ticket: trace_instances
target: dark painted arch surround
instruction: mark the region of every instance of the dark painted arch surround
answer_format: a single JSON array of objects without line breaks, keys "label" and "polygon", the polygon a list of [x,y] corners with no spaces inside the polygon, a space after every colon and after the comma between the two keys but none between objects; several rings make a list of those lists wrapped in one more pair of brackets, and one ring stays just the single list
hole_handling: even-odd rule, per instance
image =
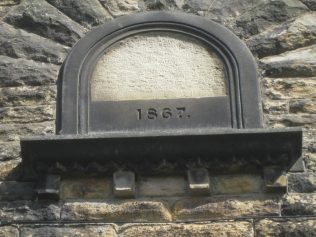
[{"label": "dark painted arch surround", "polygon": [[[157,30],[178,32],[189,35],[205,42],[221,57],[225,65],[227,73],[228,91],[228,97],[226,109],[230,117],[225,119],[230,121],[227,125],[222,126],[221,121],[222,119],[220,115],[214,123],[208,123],[212,118],[207,115],[200,119],[206,120],[206,128],[218,127],[239,128],[258,128],[262,127],[259,85],[258,84],[256,64],[251,53],[245,44],[229,30],[219,24],[200,17],[188,14],[171,12],[149,12],[120,17],[96,28],[91,31],[74,46],[64,63],[60,72],[58,85],[57,128],[57,134],[82,134],[99,131],[103,132],[110,131],[116,131],[117,128],[110,129],[102,125],[96,127],[96,129],[91,129],[90,120],[98,116],[100,106],[93,112],[93,105],[91,105],[89,97],[89,81],[93,67],[97,60],[104,50],[112,44],[124,38],[137,33]],[[221,98],[213,98],[212,101],[218,108],[218,112],[221,108]],[[163,130],[167,127],[159,127],[158,125],[157,129]],[[187,127],[195,128],[192,124]],[[197,107],[193,103],[192,107]],[[118,126],[123,123],[118,122]],[[176,128],[183,128],[181,127],[173,126]],[[97,123],[101,120],[96,119]],[[106,111],[107,114],[112,111]]]}]

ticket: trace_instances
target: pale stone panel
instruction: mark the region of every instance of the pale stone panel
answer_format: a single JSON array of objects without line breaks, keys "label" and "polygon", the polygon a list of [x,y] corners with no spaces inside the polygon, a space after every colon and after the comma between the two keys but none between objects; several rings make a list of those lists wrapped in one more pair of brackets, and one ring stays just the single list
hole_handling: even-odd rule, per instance
[{"label": "pale stone panel", "polygon": [[95,67],[91,80],[91,97],[92,101],[120,101],[137,100],[160,99],[199,98],[221,96],[226,95],[225,76],[224,65],[218,56],[213,52],[202,42],[186,35],[178,33],[156,32],[143,33],[132,36],[120,41],[109,48],[100,58]]}]

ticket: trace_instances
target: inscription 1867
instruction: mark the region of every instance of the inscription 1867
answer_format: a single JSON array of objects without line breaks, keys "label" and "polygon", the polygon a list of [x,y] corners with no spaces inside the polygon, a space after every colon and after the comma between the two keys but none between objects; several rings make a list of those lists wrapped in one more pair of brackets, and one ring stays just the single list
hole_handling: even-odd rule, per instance
[{"label": "inscription 1867", "polygon": [[175,118],[178,119],[186,118],[190,118],[190,115],[186,113],[186,108],[184,107],[178,107],[174,108],[164,107],[166,108],[159,109],[155,108],[141,109],[137,109],[136,111],[137,119],[140,120],[146,119],[153,120],[158,118],[167,119]]}]

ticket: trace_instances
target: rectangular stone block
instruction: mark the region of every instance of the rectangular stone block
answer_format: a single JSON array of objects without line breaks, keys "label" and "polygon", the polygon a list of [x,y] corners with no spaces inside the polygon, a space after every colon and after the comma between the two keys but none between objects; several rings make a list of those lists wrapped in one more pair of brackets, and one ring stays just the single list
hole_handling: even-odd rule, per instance
[{"label": "rectangular stone block", "polygon": [[0,228],[0,237],[19,237],[19,231],[16,227],[8,226],[3,226],[1,227]]},{"label": "rectangular stone block", "polygon": [[0,161],[5,161],[19,158],[20,156],[20,144],[16,142],[0,142]]},{"label": "rectangular stone block", "polygon": [[128,201],[124,201],[84,202],[73,202],[65,203],[63,207],[61,216],[62,220],[83,220],[87,221],[91,220],[105,220],[108,222],[136,222],[141,221],[148,222],[155,221],[162,222],[171,221],[171,215],[168,204],[164,202],[160,201],[148,200],[132,200]]},{"label": "rectangular stone block", "polygon": [[124,225],[120,228],[119,235],[123,237],[134,236],[138,236],[155,237],[159,236],[170,237],[178,236],[185,237],[199,237],[204,236],[217,237],[221,236],[238,237],[253,237],[253,231],[251,222],[243,221],[236,221],[234,222],[215,222],[193,223],[191,224],[187,223],[159,224],[128,224]]},{"label": "rectangular stone block", "polygon": [[17,124],[0,124],[0,140],[4,142],[15,141],[19,141],[21,136],[42,135],[54,134],[55,132],[55,122],[53,121],[48,121],[50,122],[37,123]]},{"label": "rectangular stone block", "polygon": [[175,196],[182,196],[186,195],[188,191],[187,184],[187,183],[184,177],[180,176],[172,176],[170,177],[141,177],[139,178],[139,182],[137,183],[138,189],[138,195],[142,197],[157,197],[162,196],[166,197]]},{"label": "rectangular stone block", "polygon": [[315,78],[264,78],[262,82],[262,89],[265,96],[272,99],[299,99],[314,98],[316,95],[316,82]]},{"label": "rectangular stone block", "polygon": [[298,193],[309,193],[316,192],[316,174],[311,172],[307,173],[292,173],[288,174],[289,183],[289,187],[288,188],[289,192]]},{"label": "rectangular stone block", "polygon": [[316,218],[311,219],[303,218],[288,219],[285,218],[281,219],[266,219],[255,222],[255,236],[260,237],[267,237],[265,236],[274,237],[284,236],[299,237],[311,237],[315,236],[316,230]]},{"label": "rectangular stone block", "polygon": [[0,202],[0,218],[2,222],[19,221],[55,221],[60,219],[60,208],[58,203],[48,202],[42,202],[20,201],[13,202]]},{"label": "rectangular stone block", "polygon": [[4,181],[15,180],[20,176],[21,172],[20,165],[21,161],[18,159],[15,160],[3,161],[0,162],[0,181]]},{"label": "rectangular stone block", "polygon": [[41,105],[56,104],[56,86],[22,86],[20,87],[9,87],[1,88],[0,91],[1,96],[0,99],[0,107],[19,106],[24,106]]},{"label": "rectangular stone block", "polygon": [[61,198],[64,199],[104,199],[109,197],[112,196],[112,180],[110,177],[106,178],[100,178],[83,177],[79,178],[74,178],[66,179],[62,180],[61,187]]},{"label": "rectangular stone block", "polygon": [[220,196],[222,197],[200,198],[190,198],[181,200],[176,202],[173,209],[174,213],[174,220],[184,220],[188,221],[197,220],[207,220],[215,218],[240,218],[249,217],[276,216],[280,214],[279,200],[272,198],[268,196],[251,196],[247,197],[231,196]]},{"label": "rectangular stone block", "polygon": [[46,236],[48,237],[52,236],[83,237],[117,237],[114,225],[85,225],[77,226],[71,225],[69,226],[46,226],[26,227],[22,227],[20,237]]},{"label": "rectangular stone block", "polygon": [[308,100],[304,99],[306,100],[291,100],[289,104],[289,107],[290,113],[308,113],[315,114],[316,112],[316,100]]},{"label": "rectangular stone block", "polygon": [[289,193],[284,199],[283,198],[281,210],[282,208],[282,215],[287,216],[311,215],[316,215],[316,193]]},{"label": "rectangular stone block", "polygon": [[3,123],[37,123],[49,121],[53,120],[55,117],[55,106],[50,105],[47,105],[43,106],[37,106],[15,107],[9,107],[1,108],[0,111],[0,122]]},{"label": "rectangular stone block", "polygon": [[232,194],[253,193],[258,193],[262,191],[263,189],[263,179],[258,175],[224,175],[220,176],[216,176],[210,177],[211,193],[212,194]]}]

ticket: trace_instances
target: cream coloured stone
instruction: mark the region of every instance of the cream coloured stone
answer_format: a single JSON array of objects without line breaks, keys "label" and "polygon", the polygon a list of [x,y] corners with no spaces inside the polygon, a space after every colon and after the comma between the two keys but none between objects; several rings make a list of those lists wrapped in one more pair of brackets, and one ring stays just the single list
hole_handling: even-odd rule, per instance
[{"label": "cream coloured stone", "polygon": [[157,196],[183,196],[186,194],[187,190],[187,183],[184,177],[180,176],[172,176],[168,177],[141,177],[138,185],[139,189],[139,195],[142,196],[152,197]]},{"label": "cream coloured stone", "polygon": [[144,33],[132,36],[120,41],[109,48],[100,58],[95,67],[91,80],[91,97],[92,101],[119,101],[138,100],[161,99],[198,98],[221,96],[226,95],[225,77],[225,73],[223,64],[217,55],[203,43],[191,37],[178,33],[156,32]]}]

